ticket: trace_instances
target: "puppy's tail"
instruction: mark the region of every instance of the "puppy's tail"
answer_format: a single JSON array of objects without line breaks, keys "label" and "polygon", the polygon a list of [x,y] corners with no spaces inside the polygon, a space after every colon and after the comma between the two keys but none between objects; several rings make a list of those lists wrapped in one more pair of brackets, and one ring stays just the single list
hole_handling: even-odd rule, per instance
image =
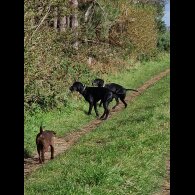
[{"label": "puppy's tail", "polygon": [[44,133],[43,132],[42,122],[40,128],[40,133]]},{"label": "puppy's tail", "polygon": [[139,92],[137,90],[133,89],[126,89],[127,91],[131,90],[132,91]]}]

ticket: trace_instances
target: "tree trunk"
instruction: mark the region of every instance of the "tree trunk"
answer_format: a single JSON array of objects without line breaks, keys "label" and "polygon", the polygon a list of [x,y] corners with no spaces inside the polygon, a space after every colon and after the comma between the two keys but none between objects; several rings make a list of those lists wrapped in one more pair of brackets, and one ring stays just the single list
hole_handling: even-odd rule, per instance
[{"label": "tree trunk", "polygon": [[65,31],[67,27],[67,23],[66,16],[62,17],[60,19],[60,31],[63,32]]},{"label": "tree trunk", "polygon": [[69,0],[70,6],[72,10],[72,13],[70,23],[71,28],[72,28],[75,39],[73,44],[73,48],[77,50],[78,50],[78,44],[79,46],[78,37],[78,25],[79,27],[78,20],[77,12],[78,8],[78,1],[76,0]]},{"label": "tree trunk", "polygon": [[91,12],[91,10],[93,6],[93,1],[90,6],[88,8],[85,14],[85,22],[87,22],[90,14]]},{"label": "tree trunk", "polygon": [[70,17],[68,16],[66,16],[66,24],[67,28],[70,28]]},{"label": "tree trunk", "polygon": [[54,10],[54,28],[57,32],[58,24],[58,7],[55,7]]}]

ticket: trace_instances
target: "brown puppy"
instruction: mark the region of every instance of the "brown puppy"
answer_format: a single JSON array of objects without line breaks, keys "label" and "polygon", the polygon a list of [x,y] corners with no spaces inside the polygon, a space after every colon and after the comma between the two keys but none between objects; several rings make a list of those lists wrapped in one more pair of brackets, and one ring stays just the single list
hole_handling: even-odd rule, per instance
[{"label": "brown puppy", "polygon": [[44,153],[48,151],[49,146],[50,146],[51,152],[51,159],[55,158],[54,157],[54,135],[57,134],[53,131],[45,130],[44,132],[42,127],[41,125],[40,129],[40,133],[37,134],[36,140],[37,150],[39,157],[39,162],[42,163],[45,161],[44,154]]}]

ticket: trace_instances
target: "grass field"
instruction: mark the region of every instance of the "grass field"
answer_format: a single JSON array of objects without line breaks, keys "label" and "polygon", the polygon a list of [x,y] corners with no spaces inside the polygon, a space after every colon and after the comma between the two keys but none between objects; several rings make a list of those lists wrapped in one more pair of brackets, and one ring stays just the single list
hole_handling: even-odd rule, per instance
[{"label": "grass field", "polygon": [[[35,150],[35,138],[37,133],[38,133],[41,122],[43,121],[43,125],[48,129],[52,129],[56,131],[58,136],[62,136],[69,132],[73,131],[83,126],[96,117],[93,110],[91,116],[87,116],[84,112],[88,111],[88,103],[84,101],[82,97],[75,94],[75,93],[70,95],[69,101],[66,107],[60,109],[56,109],[46,113],[42,112],[36,114],[32,116],[28,115],[25,119],[24,130],[24,143],[25,153],[31,155]],[[136,88],[142,85],[146,81],[155,75],[169,67],[169,55],[161,55],[157,60],[143,63],[138,63],[129,70],[128,71],[112,75],[109,75],[106,81],[113,81],[122,85],[128,88]],[[100,114],[103,112],[103,108],[99,108]],[[111,105],[115,103],[114,100]]]},{"label": "grass field", "polygon": [[[169,128],[169,122],[170,118],[169,109],[169,85],[170,77],[166,76],[142,94],[134,99],[134,101],[129,103],[128,107],[103,123],[93,131],[82,138],[78,144],[65,153],[58,156],[54,160],[49,162],[42,167],[31,174],[25,181],[25,195],[79,195],[83,194],[102,195],[106,194],[115,195],[124,195],[128,194],[137,195],[151,195],[160,190],[166,172],[165,163],[169,156],[170,137]],[[82,109],[87,110],[88,107],[83,102],[76,104],[74,109],[72,108],[57,114],[57,111],[43,115],[46,126],[56,129],[59,136],[86,123],[93,118],[95,114],[89,117],[84,115]],[[139,65],[130,71],[120,75],[116,75],[109,78],[128,87],[136,88],[141,85],[147,80],[154,75],[169,67],[169,62],[168,57],[160,59],[162,61],[150,62]],[[38,129],[39,123],[34,117],[34,131],[31,136],[27,136],[29,140]],[[26,136],[28,129],[32,123],[31,118],[26,125]],[[34,149],[33,143],[25,141],[26,147],[29,143],[29,148]],[[76,122],[77,118],[81,122],[83,123]]]}]

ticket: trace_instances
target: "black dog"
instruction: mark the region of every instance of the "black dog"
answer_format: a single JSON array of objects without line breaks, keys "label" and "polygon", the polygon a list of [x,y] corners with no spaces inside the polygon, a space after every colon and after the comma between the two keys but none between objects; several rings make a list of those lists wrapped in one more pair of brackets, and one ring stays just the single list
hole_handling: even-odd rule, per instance
[{"label": "black dog", "polygon": [[[115,109],[117,105],[118,107],[119,101],[118,99],[120,99],[123,103],[125,105],[125,109],[127,107],[127,103],[125,102],[126,92],[129,90],[138,92],[137,90],[133,89],[127,89],[122,86],[115,83],[113,83],[105,84],[105,87],[104,84],[104,80],[100,79],[95,79],[92,83],[93,86],[103,87],[107,88],[113,92],[115,100],[116,100],[116,105],[111,109]],[[100,102],[100,107],[102,103],[103,102]]]},{"label": "black dog", "polygon": [[[100,88],[94,87],[87,87],[80,82],[74,82],[72,86],[69,88],[71,92],[76,91],[80,93],[84,97],[87,102],[89,102],[89,107],[88,116],[89,114],[90,116],[93,106],[97,117],[98,116],[99,116],[97,109],[97,103],[100,99],[103,104],[104,110],[104,111],[103,115],[100,118],[104,120],[106,120],[108,116],[109,112],[108,107],[109,103],[111,102],[113,98],[113,94],[109,89],[101,87]],[[105,119],[104,117],[105,115]]]}]

